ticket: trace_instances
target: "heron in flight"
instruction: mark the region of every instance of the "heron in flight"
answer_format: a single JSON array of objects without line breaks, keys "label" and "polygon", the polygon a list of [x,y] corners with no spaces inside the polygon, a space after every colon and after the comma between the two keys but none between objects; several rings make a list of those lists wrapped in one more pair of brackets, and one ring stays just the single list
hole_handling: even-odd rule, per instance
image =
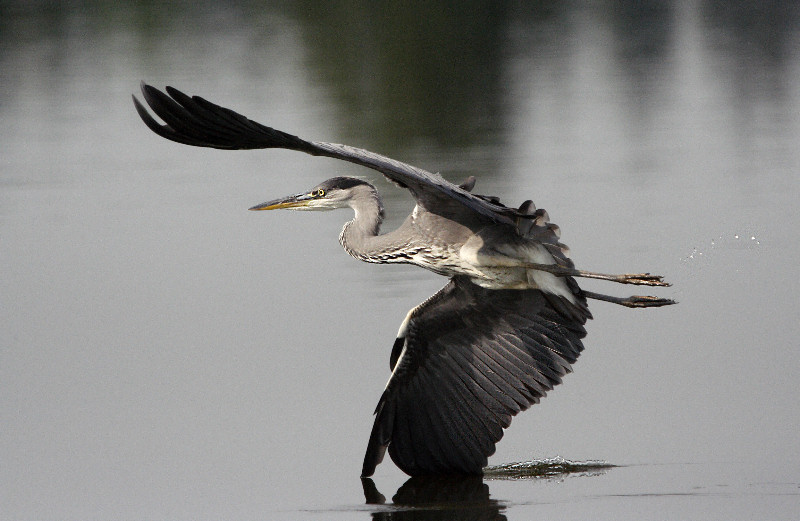
[{"label": "heron in flight", "polygon": [[566,246],[559,241],[560,227],[550,222],[547,212],[527,201],[517,208],[505,206],[495,197],[473,194],[474,176],[457,186],[438,175],[369,151],[345,145],[311,141],[259,124],[229,109],[167,86],[165,93],[142,82],[143,99],[164,124],[157,122],[134,95],[133,101],[140,117],[153,132],[167,139],[188,145],[231,150],[282,148],[348,161],[377,171],[397,185],[408,190],[417,205],[398,230],[380,234],[384,212],[379,193],[372,184],[354,177],[333,177],[303,192],[253,206],[250,210],[330,210],[350,207],[356,216],[345,224],[338,240],[349,255],[366,262],[415,264],[451,279],[441,290],[408,312],[401,324],[390,354],[391,375],[377,405],[361,476],[371,476],[387,451],[400,469],[409,474],[479,474],[515,415],[538,401],[562,379],[583,350],[586,320],[591,317],[586,298],[602,300],[630,307],[652,307],[673,304],[673,300],[647,296],[617,297],[581,290],[574,277],[587,277],[632,284],[666,286],[661,277],[647,273],[612,275],[576,270]]}]

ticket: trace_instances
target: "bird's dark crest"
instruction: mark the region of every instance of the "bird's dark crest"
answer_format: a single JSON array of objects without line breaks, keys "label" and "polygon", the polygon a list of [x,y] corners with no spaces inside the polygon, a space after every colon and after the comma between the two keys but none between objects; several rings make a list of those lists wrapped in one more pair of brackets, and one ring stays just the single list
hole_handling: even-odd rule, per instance
[{"label": "bird's dark crest", "polygon": [[372,185],[366,181],[352,177],[341,176],[329,179],[319,184],[318,187],[327,190],[334,189],[347,190],[357,186],[367,186],[371,187]]}]

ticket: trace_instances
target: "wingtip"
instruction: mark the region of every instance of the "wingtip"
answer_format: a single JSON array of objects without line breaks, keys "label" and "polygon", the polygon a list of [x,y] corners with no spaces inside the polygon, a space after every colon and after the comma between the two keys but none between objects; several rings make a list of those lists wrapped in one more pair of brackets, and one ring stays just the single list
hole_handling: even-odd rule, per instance
[{"label": "wingtip", "polygon": [[152,96],[152,92],[154,91],[158,92],[156,88],[148,84],[143,80],[141,80],[140,83],[140,90],[144,98],[147,100],[148,96]]},{"label": "wingtip", "polygon": [[136,110],[140,117],[147,123],[147,121],[150,117],[144,105],[140,102],[136,96],[132,94],[132,100]]},{"label": "wingtip", "polygon": [[154,87],[142,81],[140,85],[142,92],[143,97],[148,101],[152,98],[156,98],[161,92]]},{"label": "wingtip", "polygon": [[171,86],[165,86],[165,92],[171,97],[176,100],[180,100],[180,98],[184,98],[189,99],[190,97],[179,90]]},{"label": "wingtip", "polygon": [[361,476],[359,477],[366,478],[371,477],[374,473],[378,465],[383,461],[386,451],[388,445],[377,443],[371,438],[364,459],[362,467]]},{"label": "wingtip", "polygon": [[[145,87],[147,87],[147,84],[143,81],[145,80],[140,80],[139,84],[142,95],[144,95],[145,91]],[[135,94],[131,94],[134,104],[137,108],[138,109],[141,105]]]}]

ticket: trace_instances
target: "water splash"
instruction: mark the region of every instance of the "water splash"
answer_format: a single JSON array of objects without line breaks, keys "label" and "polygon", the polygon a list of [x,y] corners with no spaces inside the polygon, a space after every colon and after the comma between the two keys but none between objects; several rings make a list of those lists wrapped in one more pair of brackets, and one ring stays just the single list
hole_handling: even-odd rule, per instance
[{"label": "water splash", "polygon": [[761,245],[761,241],[757,238],[755,234],[737,234],[730,235],[722,234],[715,238],[711,239],[709,245],[700,247],[695,246],[689,254],[681,258],[681,262],[685,265],[690,266],[694,266],[702,260],[719,251],[726,250],[757,250]]},{"label": "water splash", "polygon": [[573,461],[558,457],[544,459],[503,464],[483,468],[484,479],[515,479],[538,478],[552,478],[575,473],[594,475],[601,474],[616,466],[607,462],[598,460],[581,461]]}]

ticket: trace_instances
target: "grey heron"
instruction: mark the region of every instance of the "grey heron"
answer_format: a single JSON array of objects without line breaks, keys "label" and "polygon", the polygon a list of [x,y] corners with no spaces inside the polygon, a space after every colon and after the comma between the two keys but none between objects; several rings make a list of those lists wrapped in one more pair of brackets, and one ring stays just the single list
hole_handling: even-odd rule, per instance
[{"label": "grey heron", "polygon": [[398,468],[411,475],[460,473],[479,474],[514,416],[537,402],[567,374],[584,348],[585,322],[591,317],[586,298],[602,300],[630,307],[653,307],[674,304],[673,300],[648,296],[617,297],[581,290],[574,277],[588,277],[623,283],[657,286],[669,285],[659,276],[647,273],[612,275],[577,270],[560,240],[560,228],[549,221],[548,213],[527,201],[517,208],[503,205],[498,198],[471,193],[476,181],[472,176],[458,186],[443,177],[378,154],[345,145],[310,141],[260,124],[228,109],[167,86],[165,93],[142,82],[142,94],[150,109],[164,122],[160,124],[134,96],[135,108],[147,127],[166,139],[189,145],[230,150],[284,148],[348,161],[377,171],[412,194],[417,206],[397,230],[380,234],[384,212],[379,193],[372,184],[354,177],[333,177],[306,191],[254,206],[250,210],[328,210],[350,207],[356,216],[344,225],[339,240],[347,253],[359,260],[375,263],[409,263],[450,278],[442,289],[408,312],[401,325],[390,355],[390,377],[378,403],[362,469],[362,477],[371,476],[387,450]]}]

